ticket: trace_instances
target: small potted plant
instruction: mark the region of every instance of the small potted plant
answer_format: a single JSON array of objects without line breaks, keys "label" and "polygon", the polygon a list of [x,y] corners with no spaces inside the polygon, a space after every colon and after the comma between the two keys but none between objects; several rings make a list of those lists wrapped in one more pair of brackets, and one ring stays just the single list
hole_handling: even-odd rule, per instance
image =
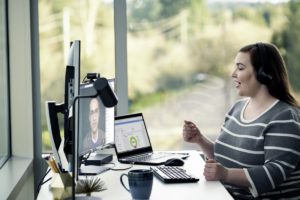
[{"label": "small potted plant", "polygon": [[79,179],[76,185],[76,193],[81,194],[85,193],[87,196],[91,196],[91,193],[94,192],[99,192],[105,190],[106,190],[105,184],[104,183],[100,178],[95,176],[96,177],[87,177],[84,179]]}]

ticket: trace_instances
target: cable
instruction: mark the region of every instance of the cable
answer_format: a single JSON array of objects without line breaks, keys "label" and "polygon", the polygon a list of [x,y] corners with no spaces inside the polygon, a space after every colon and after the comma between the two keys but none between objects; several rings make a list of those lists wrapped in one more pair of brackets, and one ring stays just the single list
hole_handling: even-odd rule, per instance
[{"label": "cable", "polygon": [[89,151],[87,155],[86,156],[82,156],[81,160],[80,158],[81,163],[83,163],[84,165],[85,162],[90,156],[92,152],[93,151]]},{"label": "cable", "polygon": [[[123,168],[115,168],[116,164],[112,162],[108,162],[110,163],[102,163],[101,166],[103,167],[107,167],[107,170],[118,171],[127,170],[133,167],[134,163],[135,162],[130,163],[130,166]],[[113,165],[113,167],[103,166],[105,165]]]},{"label": "cable", "polygon": [[51,177],[47,179],[47,180],[43,182],[44,179],[51,170],[52,169],[48,169],[43,177],[39,183],[37,187],[37,192],[38,194],[42,185],[52,179],[51,178]]},{"label": "cable", "polygon": [[[133,162],[129,164],[131,165],[125,168],[110,168],[110,170],[114,171],[118,171],[127,170],[132,168],[134,164],[134,162]],[[109,164],[113,164],[115,167],[115,163],[107,163]]]},{"label": "cable", "polygon": [[89,82],[87,79],[87,74],[83,79],[83,81],[81,82],[85,83]]},{"label": "cable", "polygon": [[41,186],[42,185],[44,184],[53,178],[51,177],[49,177],[46,181],[42,182]]}]

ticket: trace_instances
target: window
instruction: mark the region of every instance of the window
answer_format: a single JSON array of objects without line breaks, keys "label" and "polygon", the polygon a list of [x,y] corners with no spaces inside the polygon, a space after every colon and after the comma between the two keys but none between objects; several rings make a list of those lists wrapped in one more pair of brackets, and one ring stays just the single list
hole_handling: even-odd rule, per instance
[{"label": "window", "polygon": [[223,120],[224,114],[228,107],[228,99],[223,95],[225,91],[223,74],[228,64],[234,59],[233,50],[235,45],[228,41],[227,50],[222,53],[222,49],[217,45],[222,43],[221,37],[222,31],[217,24],[210,23],[211,18],[205,0],[175,0],[171,1],[155,0],[127,0],[127,9],[128,67],[128,95],[131,102],[130,112],[140,112],[144,114],[152,143],[155,149],[168,150],[195,149],[195,146],[183,142],[182,131],[184,120],[190,120],[197,124],[206,135],[212,139],[216,138]]},{"label": "window", "polygon": [[284,54],[289,68],[292,85],[297,87],[300,92],[299,69],[299,41],[299,22],[300,4],[295,1],[268,1],[190,0],[127,0],[128,75],[128,96],[130,100],[130,112],[143,112],[152,143],[155,149],[166,150],[195,149],[195,146],[182,141],[182,129],[184,120],[191,120],[200,128],[202,133],[213,140],[218,136],[225,114],[237,97],[231,78],[235,56],[238,50],[244,45],[261,41],[274,43],[279,46]]},{"label": "window", "polygon": [[7,17],[6,6],[6,1],[4,0],[0,0],[0,111],[1,109],[0,116],[0,168],[5,162],[9,156],[10,154],[9,128],[9,97],[8,76],[7,51],[8,53],[7,46],[7,30],[6,21]]},{"label": "window", "polygon": [[[100,77],[115,78],[114,24],[113,9],[113,1],[102,0],[92,1],[94,0],[78,1],[65,1],[62,3],[57,1],[39,0],[39,20],[40,42],[40,56],[41,104],[42,105],[41,114],[43,134],[43,151],[47,151],[51,149],[49,135],[46,122],[44,102],[50,100],[58,102],[63,102],[64,92],[64,87],[65,65],[69,47],[69,42],[73,40],[81,40],[81,81],[87,73],[90,72],[100,73]],[[61,133],[63,130],[63,126],[62,119],[60,125]]]}]

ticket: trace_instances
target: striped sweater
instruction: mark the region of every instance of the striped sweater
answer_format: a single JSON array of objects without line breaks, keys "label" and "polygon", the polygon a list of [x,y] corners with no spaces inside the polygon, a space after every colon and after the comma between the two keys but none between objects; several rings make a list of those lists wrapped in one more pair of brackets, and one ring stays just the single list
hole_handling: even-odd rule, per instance
[{"label": "striped sweater", "polygon": [[224,123],[221,129],[221,133],[214,145],[214,155],[216,160],[224,166],[228,168],[242,168],[251,185],[249,188],[238,187],[224,183],[225,186],[235,199],[300,199],[300,119],[299,110],[281,101],[277,101],[258,117],[250,121],[243,118],[244,110],[250,99],[242,99],[235,104],[226,115]]}]

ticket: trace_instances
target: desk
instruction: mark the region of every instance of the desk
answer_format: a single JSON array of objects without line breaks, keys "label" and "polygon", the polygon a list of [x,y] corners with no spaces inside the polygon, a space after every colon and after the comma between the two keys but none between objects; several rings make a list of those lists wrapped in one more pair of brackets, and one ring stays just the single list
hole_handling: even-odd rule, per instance
[{"label": "desk", "polygon": [[[227,191],[220,182],[216,181],[206,181],[203,175],[204,162],[197,151],[189,151],[190,157],[186,159],[185,163],[184,168],[201,179],[196,183],[189,183],[185,184],[181,183],[175,184],[166,184],[154,177],[153,182],[153,186],[151,195],[150,200],[162,200],[166,199],[179,200],[200,200],[198,199],[222,200],[233,199]],[[104,173],[99,175],[104,182],[107,190],[97,193],[93,193],[92,196],[98,196],[102,198],[102,200],[130,200],[131,196],[122,186],[119,179],[122,173],[127,173],[128,169],[123,171],[108,171]],[[37,199],[40,200],[52,199],[52,194],[48,191],[49,185],[46,184],[42,187]],[[116,168],[126,167],[128,165],[119,164],[116,158],[113,159],[116,164]],[[149,169],[149,166],[135,165],[132,169],[139,169],[144,168]]]}]

